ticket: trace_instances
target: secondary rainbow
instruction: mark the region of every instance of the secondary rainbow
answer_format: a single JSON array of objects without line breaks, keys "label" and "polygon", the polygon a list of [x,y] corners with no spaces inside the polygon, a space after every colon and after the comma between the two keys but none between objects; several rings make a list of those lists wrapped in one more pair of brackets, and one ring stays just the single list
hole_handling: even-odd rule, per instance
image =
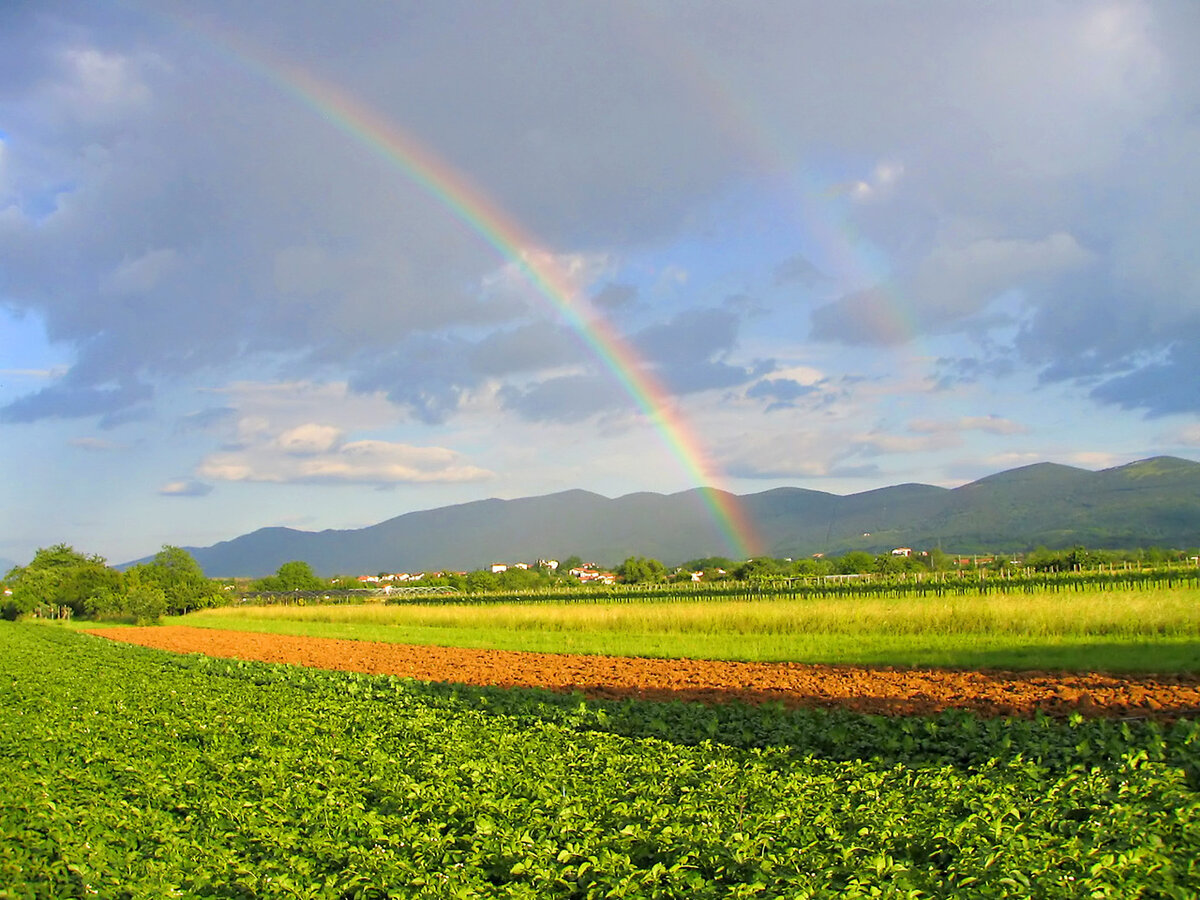
[{"label": "secondary rainbow", "polygon": [[251,50],[241,41],[226,35],[213,39],[247,66],[333,126],[391,164],[459,219],[514,265],[540,296],[547,300],[592,354],[613,376],[655,428],[668,449],[699,489],[716,527],[735,556],[748,558],[761,550],[757,535],[737,496],[713,485],[719,480],[703,446],[673,402],[670,394],[621,335],[584,305],[573,303],[576,289],[537,240],[455,168],[393,122],[330,83],[288,63],[267,59],[263,53]]}]

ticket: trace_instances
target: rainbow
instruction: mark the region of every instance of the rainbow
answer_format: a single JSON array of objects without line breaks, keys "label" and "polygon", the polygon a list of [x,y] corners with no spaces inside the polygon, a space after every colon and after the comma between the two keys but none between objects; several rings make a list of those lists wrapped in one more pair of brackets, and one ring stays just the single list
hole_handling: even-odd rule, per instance
[{"label": "rainbow", "polygon": [[661,382],[646,367],[632,346],[606,321],[584,305],[572,303],[577,291],[569,276],[533,236],[454,167],[382,114],[331,84],[298,67],[269,58],[232,35],[214,36],[210,27],[184,22],[189,31],[200,31],[250,69],[347,136],[393,166],[495,249],[544,298],[599,362],[608,370],[654,427],[669,451],[698,489],[715,526],[735,557],[748,558],[762,551],[758,536],[738,497],[713,485],[721,479],[703,446]]}]

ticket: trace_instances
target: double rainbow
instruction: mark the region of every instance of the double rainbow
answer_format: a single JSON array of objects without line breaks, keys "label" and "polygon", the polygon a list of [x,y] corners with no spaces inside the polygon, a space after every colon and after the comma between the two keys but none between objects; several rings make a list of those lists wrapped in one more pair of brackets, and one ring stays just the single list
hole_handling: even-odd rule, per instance
[{"label": "double rainbow", "polygon": [[608,370],[654,427],[667,448],[697,488],[714,523],[734,557],[747,558],[760,551],[755,530],[736,495],[712,486],[720,479],[701,442],[673,402],[668,391],[643,362],[628,341],[586,306],[571,303],[576,290],[551,253],[543,252],[539,242],[455,168],[385,116],[326,81],[294,65],[269,59],[231,36],[212,37],[209,29],[200,29],[243,64],[334,127],[390,164],[488,243],[544,298],[600,363]]}]

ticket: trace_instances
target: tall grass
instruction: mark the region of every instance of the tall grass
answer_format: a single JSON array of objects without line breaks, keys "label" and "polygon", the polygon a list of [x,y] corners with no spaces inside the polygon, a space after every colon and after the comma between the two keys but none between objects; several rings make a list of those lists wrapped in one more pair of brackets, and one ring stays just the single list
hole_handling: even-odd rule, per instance
[{"label": "tall grass", "polygon": [[389,629],[487,630],[536,633],[743,636],[769,637],[810,635],[1080,637],[1129,638],[1200,637],[1200,591],[1193,588],[1142,591],[1057,594],[998,594],[949,598],[863,599],[852,598],[762,601],[719,601],[592,604],[547,603],[543,604],[457,605],[229,607],[202,611],[187,616],[188,624],[234,628],[290,622]]}]

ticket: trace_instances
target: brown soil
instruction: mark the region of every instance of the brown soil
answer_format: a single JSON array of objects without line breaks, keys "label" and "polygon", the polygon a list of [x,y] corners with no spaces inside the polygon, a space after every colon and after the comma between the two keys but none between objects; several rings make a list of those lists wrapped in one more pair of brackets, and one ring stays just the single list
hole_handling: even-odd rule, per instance
[{"label": "brown soil", "polygon": [[633,658],[450,648],[214,630],[180,626],[103,629],[92,633],[111,639],[178,652],[407,677],[421,680],[479,685],[538,687],[607,699],[638,699],[760,703],[772,701],[793,707],[840,707],[868,713],[900,715],[932,714],[951,707],[972,710],[985,715],[1033,715],[1037,710],[1052,716],[1084,715],[1166,719],[1200,714],[1200,679],[1180,676],[1128,676],[1034,672],[966,671]]}]

